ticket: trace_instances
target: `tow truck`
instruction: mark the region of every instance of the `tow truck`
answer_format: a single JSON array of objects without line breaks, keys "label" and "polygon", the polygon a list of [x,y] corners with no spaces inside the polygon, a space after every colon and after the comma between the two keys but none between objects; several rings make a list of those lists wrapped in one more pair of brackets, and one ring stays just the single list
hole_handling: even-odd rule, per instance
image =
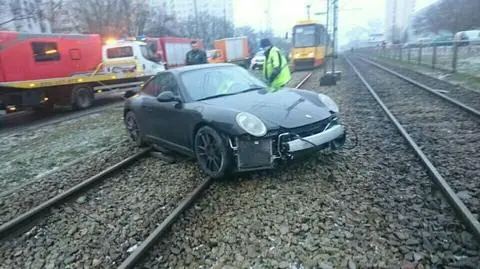
[{"label": "tow truck", "polygon": [[165,64],[155,59],[154,55],[145,42],[108,40],[103,42],[99,35],[53,34],[31,34],[15,32],[0,32],[0,115],[30,108],[37,109],[52,109],[55,105],[70,106],[76,109],[86,109],[92,105],[95,93],[120,89],[133,89],[157,73],[165,70]]}]

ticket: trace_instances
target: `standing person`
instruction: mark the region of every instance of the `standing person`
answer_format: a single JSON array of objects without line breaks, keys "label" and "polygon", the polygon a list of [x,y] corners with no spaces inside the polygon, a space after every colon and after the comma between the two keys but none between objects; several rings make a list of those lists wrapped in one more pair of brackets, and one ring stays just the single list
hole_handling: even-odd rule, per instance
[{"label": "standing person", "polygon": [[205,52],[199,48],[199,43],[195,40],[191,42],[191,46],[192,48],[186,55],[186,65],[206,64],[207,62],[207,57]]},{"label": "standing person", "polygon": [[266,59],[263,68],[263,73],[264,77],[268,82],[270,87],[275,91],[285,86],[291,79],[291,75],[286,58],[277,47],[273,46],[271,42],[268,38],[265,38],[260,41],[261,48],[265,51],[265,55]]}]

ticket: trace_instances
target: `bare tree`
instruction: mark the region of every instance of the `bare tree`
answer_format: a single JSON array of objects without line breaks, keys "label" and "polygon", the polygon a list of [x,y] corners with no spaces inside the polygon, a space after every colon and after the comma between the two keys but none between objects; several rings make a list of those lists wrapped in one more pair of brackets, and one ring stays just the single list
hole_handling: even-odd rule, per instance
[{"label": "bare tree", "polygon": [[439,33],[439,31],[445,30],[454,33],[464,30],[474,29],[480,27],[480,18],[478,15],[480,12],[480,1],[476,0],[442,0],[437,2],[425,10],[414,19],[414,28],[416,33],[425,33],[429,32],[434,33]]},{"label": "bare tree", "polygon": [[143,0],[104,0],[100,1],[94,0],[70,0],[68,4],[68,9],[71,10],[71,16],[76,17],[75,27],[79,32],[86,33],[97,33],[103,36],[133,36],[143,33],[151,14],[149,6]]},{"label": "bare tree", "polygon": [[164,10],[156,10],[151,13],[151,18],[146,24],[146,29],[145,33],[153,37],[170,36],[180,36],[180,28],[178,23],[173,16],[169,16],[162,11]]},{"label": "bare tree", "polygon": [[[235,33],[234,25],[230,22],[224,23],[224,19],[221,17],[212,16],[206,13],[200,13],[196,21],[194,17],[189,18],[185,21],[177,23],[179,27],[178,31],[178,35],[192,38],[196,38],[201,39],[206,47],[213,47],[214,43],[214,40],[229,37],[233,37]],[[197,24],[198,26],[199,32],[197,36],[196,29]]]},{"label": "bare tree", "polygon": [[256,51],[258,49],[258,45],[259,37],[257,32],[252,27],[248,26],[244,26],[235,29],[235,35],[238,36],[246,36],[248,39],[249,47],[252,51]]}]

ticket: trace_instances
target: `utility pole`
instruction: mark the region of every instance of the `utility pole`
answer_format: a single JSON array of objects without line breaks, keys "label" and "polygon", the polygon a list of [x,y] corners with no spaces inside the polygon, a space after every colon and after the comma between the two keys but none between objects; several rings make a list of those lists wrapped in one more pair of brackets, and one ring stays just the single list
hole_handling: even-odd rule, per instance
[{"label": "utility pole", "polygon": [[[331,45],[332,47],[332,51],[331,55],[327,57],[328,53],[328,48],[329,40],[327,40],[327,45],[325,51],[325,58],[326,60],[324,66],[325,66],[324,73],[320,80],[320,86],[327,86],[336,85],[336,81],[340,79],[341,72],[335,71],[335,59],[337,56],[336,48],[337,46],[336,41],[337,43],[337,33],[338,25],[337,27],[338,19],[338,0],[327,0],[327,37],[328,35],[328,28],[329,22],[330,12],[332,12],[333,19],[333,23],[332,41]],[[328,64],[327,59],[332,62],[332,68],[331,72],[327,72]],[[332,8],[331,3],[333,6],[333,12]]]},{"label": "utility pole", "polygon": [[395,43],[396,26],[396,15],[397,5],[397,1],[395,0],[393,0],[393,6],[392,23],[392,44]]},{"label": "utility pole", "polygon": [[199,37],[199,33],[198,28],[199,30],[198,23],[198,19],[197,4],[197,0],[193,0],[194,2],[194,7],[195,23],[195,35],[196,35],[198,39]]},{"label": "utility pole", "polygon": [[269,32],[271,29],[271,15],[270,17],[271,5],[270,0],[267,0],[267,5],[265,11],[266,27],[266,32]]},{"label": "utility pole", "polygon": [[334,4],[333,17],[333,31],[332,50],[332,57],[333,55],[332,64],[332,73],[335,74],[335,62],[334,58],[336,57],[337,49],[337,42],[336,44],[337,37],[337,33],[338,13],[338,1],[340,0],[332,0],[334,1],[333,6]]},{"label": "utility pole", "polygon": [[223,0],[223,11],[224,15],[223,13],[224,17],[224,38],[228,37],[227,36],[227,26],[226,11],[226,5],[225,1],[227,0]]},{"label": "utility pole", "polygon": [[329,44],[330,43],[329,32],[330,8],[330,0],[327,0],[326,17],[325,37],[325,43],[326,43],[324,55],[325,61],[324,75],[326,74],[327,70],[327,59]]},{"label": "utility pole", "polygon": [[311,5],[309,4],[306,5],[307,11],[307,15],[309,21],[310,19],[310,9]]}]

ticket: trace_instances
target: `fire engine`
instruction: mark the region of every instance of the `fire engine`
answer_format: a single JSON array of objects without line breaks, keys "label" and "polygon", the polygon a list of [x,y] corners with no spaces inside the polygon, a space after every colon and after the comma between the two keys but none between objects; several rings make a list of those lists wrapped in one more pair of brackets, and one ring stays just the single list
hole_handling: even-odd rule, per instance
[{"label": "fire engine", "polygon": [[99,35],[63,34],[36,34],[13,32],[0,32],[0,109],[7,112],[26,108],[50,108],[54,105],[67,105],[79,109],[85,109],[92,105],[95,93],[111,90],[136,87],[152,76],[161,71],[165,70],[165,64],[157,59],[146,43],[138,41],[115,41],[109,40],[105,45]]}]

